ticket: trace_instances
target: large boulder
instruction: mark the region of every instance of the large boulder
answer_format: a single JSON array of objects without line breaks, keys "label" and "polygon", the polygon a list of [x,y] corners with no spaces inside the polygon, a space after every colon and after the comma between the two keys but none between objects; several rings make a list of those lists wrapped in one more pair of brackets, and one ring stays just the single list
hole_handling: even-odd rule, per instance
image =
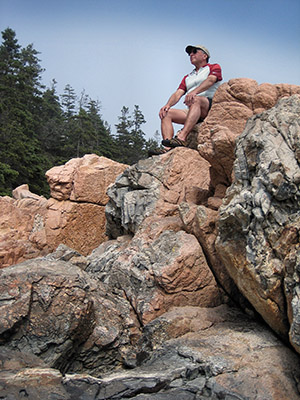
[{"label": "large boulder", "polygon": [[99,282],[82,270],[82,264],[75,252],[64,248],[48,256],[31,260],[0,270],[1,297],[0,302],[0,349],[11,351],[18,351],[38,357],[49,368],[55,368],[62,372],[71,371],[85,371],[96,375],[122,364],[122,346],[130,345],[132,338],[136,333],[135,322],[130,315],[131,311],[128,302],[121,297],[111,296],[108,290]]},{"label": "large boulder", "polygon": [[47,242],[51,243],[52,250],[54,249],[61,243],[73,248],[84,255],[88,254],[101,243],[106,240],[105,229],[106,229],[105,212],[105,206],[108,200],[106,192],[108,188],[115,180],[127,167],[127,165],[115,162],[104,157],[100,157],[94,154],[89,154],[81,158],[73,159],[68,162],[65,165],[54,167],[45,173],[50,187],[51,197],[48,202],[47,207],[48,211],[46,216],[45,227]]},{"label": "large boulder", "polygon": [[[88,257],[89,262],[86,271],[92,274],[111,288],[110,290],[126,297],[132,306],[134,310],[141,327],[156,317],[175,306],[198,305],[211,307],[221,304],[223,300],[223,293],[219,288],[209,267],[200,245],[194,236],[188,234],[183,231],[176,232],[169,230],[158,232],[156,224],[152,225],[152,220],[147,230],[140,234],[136,234],[133,239],[127,238],[127,243],[122,240],[118,240],[103,244]],[[152,236],[150,240],[148,234]]]},{"label": "large boulder", "polygon": [[234,168],[235,181],[228,191],[220,210],[219,235],[216,243],[219,257],[240,290],[276,333],[284,337],[289,333],[291,343],[299,353],[300,347],[299,322],[300,318],[299,309],[299,215],[300,193],[299,189],[300,175],[299,163],[300,159],[300,96],[295,95],[280,100],[276,106],[248,120],[244,133],[238,138]]},{"label": "large boulder", "polygon": [[79,251],[84,255],[88,254],[101,243],[106,240],[105,206],[108,200],[106,190],[128,166],[93,154],[81,158],[73,159],[64,165],[50,169],[46,174],[50,186],[51,196],[49,200],[30,192],[28,185],[24,184],[13,191],[13,198],[0,196],[0,267],[6,267],[22,261],[50,253],[56,249],[58,245],[62,243]]},{"label": "large boulder", "polygon": [[1,269],[1,293],[0,334],[3,342],[9,341],[9,346],[12,350],[18,349],[30,354],[38,355],[50,365],[61,367],[81,343],[86,340],[93,328],[93,303],[87,292],[86,286],[90,283],[84,278],[84,274],[79,268],[68,265],[64,262],[56,262],[54,267],[53,262],[38,259],[27,261],[21,264]]},{"label": "large boulder", "polygon": [[107,191],[110,199],[106,207],[107,223],[107,233],[114,240],[104,243],[89,255],[89,264],[86,270],[116,290],[121,290],[134,307],[142,326],[175,305],[179,306],[188,305],[215,306],[224,301],[224,294],[217,284],[202,248],[195,236],[186,232],[180,214],[180,203],[185,202],[195,204],[202,201],[209,196],[209,164],[193,149],[175,149],[159,157],[154,157],[140,161],[126,170]]},{"label": "large boulder", "polygon": [[[227,188],[223,185],[219,185],[217,191],[212,195],[210,184],[210,164],[202,158],[196,150],[185,148],[176,148],[160,157],[155,156],[141,161],[125,170],[108,190],[109,200],[106,207],[107,233],[111,240],[123,235],[134,235],[133,242],[139,245],[129,243],[130,250],[140,254],[143,252],[143,245],[147,250],[150,241],[152,247],[154,240],[169,240],[173,243],[172,233],[182,231],[191,234],[190,239],[180,239],[187,243],[194,243],[194,236],[200,244],[201,252],[201,259],[205,260],[203,270],[210,269],[221,287],[232,297],[243,304],[245,300],[240,295],[233,281],[215,253],[214,242],[217,234],[216,223],[218,216],[217,210]],[[170,265],[175,266],[172,248],[163,250],[169,253]],[[191,302],[193,295],[191,291],[186,296],[185,306]],[[171,231],[167,236],[160,236],[164,231]],[[189,258],[190,269],[194,263],[193,258]],[[120,265],[125,268],[126,264],[121,262]],[[195,249],[198,258],[199,251]],[[158,313],[153,313],[152,318]],[[102,260],[100,264],[106,264]],[[167,309],[162,307],[161,311]],[[193,279],[193,275],[188,275]]]},{"label": "large boulder", "polygon": [[27,258],[33,258],[52,250],[48,247],[44,227],[44,223],[47,212],[47,199],[41,196],[37,196],[29,191],[28,185],[22,185],[13,191],[14,198],[6,196],[0,198],[0,268],[6,267],[14,264]]},{"label": "large boulder", "polygon": [[238,136],[243,132],[246,123],[249,118],[273,107],[281,98],[290,96],[294,94],[300,94],[300,86],[285,84],[277,84],[273,85],[268,83],[258,84],[255,80],[243,78],[238,79],[232,79],[220,86],[213,99],[213,105],[205,121],[198,129],[198,150],[202,157],[209,161],[212,167],[211,174],[211,184],[214,188],[221,184],[230,185],[232,181],[232,171],[234,159],[235,142]]},{"label": "large boulder", "polygon": [[77,202],[97,204],[105,206],[109,198],[106,193],[107,189],[115,180],[127,167],[127,165],[116,162],[104,157],[100,157],[94,154],[88,154],[83,157],[72,159],[62,166],[57,166],[52,168],[46,172],[46,177],[50,187],[51,197],[58,200],[69,200]]},{"label": "large boulder", "polygon": [[150,216],[162,219],[165,217],[178,215],[178,208],[180,203],[184,201],[200,202],[209,196],[209,165],[207,161],[200,157],[197,151],[185,148],[177,148],[159,157],[153,157],[140,161],[126,170],[115,182],[108,190],[109,201],[106,206],[107,232],[110,238],[115,238],[123,234],[135,234],[145,219]]}]

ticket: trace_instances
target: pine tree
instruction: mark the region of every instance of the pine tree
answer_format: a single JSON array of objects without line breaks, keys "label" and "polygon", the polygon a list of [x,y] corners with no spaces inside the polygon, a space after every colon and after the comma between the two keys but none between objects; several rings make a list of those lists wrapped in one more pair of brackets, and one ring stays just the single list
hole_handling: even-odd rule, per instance
[{"label": "pine tree", "polygon": [[85,154],[92,153],[105,156],[112,159],[114,155],[114,144],[113,137],[111,136],[109,127],[103,122],[100,112],[100,104],[89,97],[83,90],[78,99],[75,92],[71,86],[67,84],[63,95],[61,96],[64,115],[64,125],[63,150],[64,156],[68,159],[75,157],[81,157]]},{"label": "pine tree", "polygon": [[71,86],[70,84],[67,84],[64,89],[64,91],[63,95],[61,95],[63,110],[65,115],[67,119],[71,119],[71,118],[75,113],[76,105],[76,101],[77,97],[74,90]]},{"label": "pine tree", "polygon": [[142,113],[138,105],[135,105],[133,114],[134,115],[130,116],[128,107],[123,106],[119,120],[119,124],[116,124],[117,132],[116,138],[116,142],[118,149],[118,161],[131,165],[135,163],[140,159],[145,157],[145,147],[146,141],[144,137],[144,133],[140,126],[146,122]]},{"label": "pine tree", "polygon": [[76,157],[81,157],[85,154],[93,152],[96,141],[96,133],[93,127],[86,111],[81,107],[78,114],[74,118],[75,126],[72,139],[75,146]]},{"label": "pine tree", "polygon": [[48,162],[41,149],[37,134],[38,129],[41,103],[39,96],[41,92],[40,77],[42,72],[36,52],[31,45],[22,49],[17,40],[15,32],[8,27],[2,34],[3,42],[0,48],[0,111],[1,115],[0,122],[0,160],[2,167],[1,171],[3,184],[0,191],[9,195],[12,189],[21,184],[27,183],[33,191],[40,193],[48,190],[43,170]]},{"label": "pine tree", "polygon": [[130,130],[132,126],[132,122],[130,119],[129,108],[124,106],[123,106],[121,110],[121,116],[118,117],[119,123],[115,125],[117,132],[115,137],[116,147],[117,148],[116,157],[118,161],[124,163],[128,163],[129,157],[131,152],[132,144],[134,144],[130,142]]},{"label": "pine tree", "polygon": [[75,113],[76,109],[76,105],[77,97],[74,90],[69,83],[64,87],[64,92],[61,96],[61,100],[64,119],[62,138],[62,152],[64,160],[66,161],[77,156],[76,127]]},{"label": "pine tree", "polygon": [[115,151],[115,146],[114,141],[109,128],[105,122],[104,122],[100,113],[100,106],[99,102],[90,99],[88,106],[87,112],[89,117],[90,122],[95,133],[95,137],[94,150],[95,153],[108,158],[113,159]]},{"label": "pine tree", "polygon": [[159,130],[156,130],[153,138],[148,139],[146,142],[145,146],[145,150],[148,154],[148,150],[152,150],[156,149],[160,147],[161,137],[158,131]]},{"label": "pine tree", "polygon": [[65,86],[64,93],[59,97],[56,92],[56,83],[54,79],[51,88],[45,88],[41,83],[41,75],[43,71],[39,63],[38,53],[31,44],[23,49],[18,43],[15,32],[8,27],[2,34],[3,41],[0,48],[0,195],[10,195],[12,190],[20,184],[27,183],[32,191],[38,194],[48,194],[49,189],[44,175],[47,169],[55,165],[67,162],[71,158],[80,157],[88,153],[95,153],[123,163],[132,164],[145,157],[147,148],[154,144],[153,140],[146,141],[142,126],[146,121],[139,107],[135,105],[131,116],[128,108],[124,106],[121,111],[116,136],[112,135],[110,127],[102,118],[100,111],[100,103],[90,99],[83,89],[79,99],[70,84]]},{"label": "pine tree", "polygon": [[64,125],[64,118],[62,109],[59,101],[59,97],[56,93],[56,81],[53,79],[51,87],[45,90],[42,96],[42,100],[43,100],[40,118],[41,118],[41,122],[39,134],[39,139],[43,150],[46,154],[50,165],[51,166],[63,163],[65,160],[63,153]]}]

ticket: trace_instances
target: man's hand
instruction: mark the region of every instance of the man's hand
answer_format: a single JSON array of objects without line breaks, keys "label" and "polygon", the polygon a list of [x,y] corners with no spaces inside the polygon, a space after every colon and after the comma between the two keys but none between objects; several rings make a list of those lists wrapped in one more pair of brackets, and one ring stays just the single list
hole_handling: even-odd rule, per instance
[{"label": "man's hand", "polygon": [[189,107],[193,104],[194,101],[196,96],[201,93],[208,89],[217,81],[217,77],[214,75],[209,75],[199,86],[185,96],[184,104]]},{"label": "man's hand", "polygon": [[187,107],[190,107],[193,103],[196,96],[196,93],[192,92],[190,93],[188,93],[185,98],[184,103]]},{"label": "man's hand", "polygon": [[165,105],[165,106],[162,107],[159,112],[159,117],[162,119],[166,116],[171,107],[172,107],[176,104],[177,104],[180,99],[184,94],[185,93],[183,89],[177,89],[176,92],[173,93]]},{"label": "man's hand", "polygon": [[159,114],[160,119],[162,119],[166,116],[168,111],[169,111],[170,107],[171,106],[166,105],[164,106],[160,109]]}]

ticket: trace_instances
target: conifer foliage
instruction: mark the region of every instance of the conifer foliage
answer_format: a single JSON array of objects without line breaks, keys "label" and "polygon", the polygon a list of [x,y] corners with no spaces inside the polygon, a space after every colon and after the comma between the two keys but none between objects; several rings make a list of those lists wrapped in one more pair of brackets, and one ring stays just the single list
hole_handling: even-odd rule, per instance
[{"label": "conifer foliage", "polygon": [[128,107],[123,106],[116,129],[116,135],[112,134],[110,127],[102,118],[100,102],[91,99],[83,90],[79,98],[71,86],[67,84],[62,95],[58,95],[56,89],[56,83],[54,79],[50,88],[44,87],[41,83],[41,77],[43,72],[37,52],[31,44],[24,48],[19,45],[15,32],[8,27],[2,34],[2,43],[0,47],[0,195],[11,195],[11,191],[16,187],[26,182],[34,193],[48,195],[48,187],[45,177],[45,172],[54,165],[62,164],[75,157],[81,157],[85,154],[94,153],[123,163],[132,164],[146,156],[148,148],[158,143],[152,139],[146,141],[142,126],[146,122],[139,106],[135,105],[131,116]]},{"label": "conifer foliage", "polygon": [[42,71],[36,52],[31,45],[22,49],[18,43],[14,31],[8,28],[3,33],[3,43],[0,49],[0,147],[0,176],[1,194],[5,194],[19,183],[30,183],[33,190],[43,189],[43,170],[47,162],[41,148],[38,136],[39,118],[39,113],[41,106],[41,93],[40,76]]},{"label": "conifer foliage", "polygon": [[145,136],[141,128],[142,124],[146,122],[142,113],[140,110],[138,105],[135,105],[132,117],[129,112],[129,108],[124,106],[121,111],[121,115],[119,118],[119,122],[116,126],[117,132],[116,139],[117,149],[119,150],[117,156],[119,160],[123,163],[128,164],[132,164],[144,156],[144,151],[146,143]]}]

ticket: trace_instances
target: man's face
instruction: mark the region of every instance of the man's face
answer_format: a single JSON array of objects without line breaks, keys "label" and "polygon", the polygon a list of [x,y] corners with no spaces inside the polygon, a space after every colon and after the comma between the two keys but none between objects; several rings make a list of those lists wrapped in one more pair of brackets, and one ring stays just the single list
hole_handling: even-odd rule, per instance
[{"label": "man's face", "polygon": [[197,64],[201,64],[206,63],[207,56],[202,50],[194,48],[191,52],[189,56],[190,56],[190,60],[193,65]]}]

